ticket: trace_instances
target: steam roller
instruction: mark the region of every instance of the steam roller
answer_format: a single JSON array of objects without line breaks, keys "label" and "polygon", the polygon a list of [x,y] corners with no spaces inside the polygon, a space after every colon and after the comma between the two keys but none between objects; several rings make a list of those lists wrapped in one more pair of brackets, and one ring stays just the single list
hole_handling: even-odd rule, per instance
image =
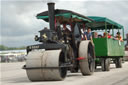
[{"label": "steam roller", "polygon": [[[53,81],[53,80],[57,81],[62,80],[66,77],[67,73],[67,71],[71,71],[69,72],[73,73],[79,72],[80,69],[83,76],[93,74],[93,73],[95,69],[95,55],[93,42],[90,40],[86,40],[84,36],[83,31],[86,29],[85,24],[91,22],[92,20],[82,15],[68,10],[54,9],[54,3],[48,3],[48,10],[38,14],[37,14],[36,18],[41,19],[47,22],[49,22],[50,27],[49,28],[45,27],[45,28],[39,31],[40,35],[40,36],[37,35],[36,34],[34,40],[40,42],[39,44],[38,44],[27,46],[26,51],[27,49],[27,56],[26,65],[23,66],[23,69],[25,69],[28,77],[30,81]],[[73,17],[73,16],[77,16],[78,17]]]}]

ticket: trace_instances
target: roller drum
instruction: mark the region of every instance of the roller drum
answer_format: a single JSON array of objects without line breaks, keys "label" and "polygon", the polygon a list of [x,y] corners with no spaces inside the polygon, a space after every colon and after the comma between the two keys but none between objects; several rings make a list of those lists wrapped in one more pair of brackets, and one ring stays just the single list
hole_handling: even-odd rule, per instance
[{"label": "roller drum", "polygon": [[50,50],[46,51],[40,50],[35,51],[29,52],[28,57],[26,63],[26,68],[36,68],[34,69],[26,69],[26,70],[29,80],[33,81],[37,81],[52,80],[63,80],[65,78],[66,74],[66,68],[60,68],[60,58],[62,57],[61,52],[62,54],[61,50]]}]

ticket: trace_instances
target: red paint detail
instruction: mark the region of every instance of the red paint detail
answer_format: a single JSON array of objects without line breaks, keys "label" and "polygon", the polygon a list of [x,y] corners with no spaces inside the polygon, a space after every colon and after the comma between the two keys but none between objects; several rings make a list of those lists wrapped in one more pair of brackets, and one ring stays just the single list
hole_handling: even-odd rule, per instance
[{"label": "red paint detail", "polygon": [[111,38],[111,35],[108,35],[108,38]]},{"label": "red paint detail", "polygon": [[69,23],[71,27],[71,32],[73,30],[72,19],[71,17],[69,21],[71,22]]},{"label": "red paint detail", "polygon": [[84,40],[83,36],[81,40]]},{"label": "red paint detail", "polygon": [[66,24],[63,24],[63,27],[65,31],[66,29]]},{"label": "red paint detail", "polygon": [[56,16],[55,18],[55,31],[57,26],[56,23]]},{"label": "red paint detail", "polygon": [[85,59],[85,57],[78,57],[77,60],[81,60]]},{"label": "red paint detail", "polygon": [[55,18],[55,31],[57,27],[56,21],[57,23],[56,18],[55,16]]},{"label": "red paint detail", "polygon": [[83,22],[83,30],[85,30],[85,24]]}]

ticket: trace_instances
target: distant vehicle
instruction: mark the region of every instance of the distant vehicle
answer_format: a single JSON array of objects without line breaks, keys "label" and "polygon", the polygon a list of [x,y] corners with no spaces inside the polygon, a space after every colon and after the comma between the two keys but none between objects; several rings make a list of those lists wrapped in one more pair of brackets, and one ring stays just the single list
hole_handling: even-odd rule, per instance
[{"label": "distant vehicle", "polygon": [[1,60],[1,62],[12,62],[17,61],[16,58],[17,55],[15,54],[9,53],[7,54],[0,54]]},{"label": "distant vehicle", "polygon": [[2,54],[1,52],[0,56],[0,60],[1,58],[0,62],[15,62],[22,61],[26,60],[26,55],[21,53],[4,53]]},{"label": "distant vehicle", "polygon": [[18,59],[16,60],[21,62],[25,60],[26,60],[26,55],[20,55],[16,57]]},{"label": "distant vehicle", "polygon": [[22,61],[26,59],[26,56],[25,56],[27,52],[25,51],[27,50],[2,50],[4,51],[0,51],[0,54],[1,62],[13,62]]}]

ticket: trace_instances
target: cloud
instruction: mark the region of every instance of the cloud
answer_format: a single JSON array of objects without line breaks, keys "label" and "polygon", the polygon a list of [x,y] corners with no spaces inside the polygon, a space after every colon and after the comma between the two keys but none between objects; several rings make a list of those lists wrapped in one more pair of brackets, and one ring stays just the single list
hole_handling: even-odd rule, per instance
[{"label": "cloud", "polygon": [[[33,39],[33,38],[36,33],[37,35],[39,30],[43,29],[43,27],[48,26],[48,23],[47,23],[42,20],[39,20],[35,18],[36,14],[41,12],[47,10],[47,2],[49,2],[52,0],[26,0],[5,0],[1,2],[1,35],[0,35],[2,38],[1,37],[2,44],[9,46],[25,46],[36,43]],[[125,30],[125,34],[128,33],[128,24],[127,26],[128,18],[128,1],[95,1],[91,0],[83,1],[68,1],[63,0],[63,1],[56,0],[54,1],[56,4],[56,8],[65,9],[71,10],[84,15],[87,16],[104,16],[116,21],[124,26]]]},{"label": "cloud", "polygon": [[[33,38],[32,34],[33,35],[38,33],[38,30],[41,30],[46,24],[47,26],[47,23],[41,20],[37,20],[35,16],[36,16],[36,14],[42,11],[44,11],[44,9],[42,10],[43,7],[45,3],[35,2],[36,1],[32,2],[19,2],[17,1],[13,2],[2,2],[1,19],[2,23],[1,21],[1,34],[2,40],[1,38],[2,44],[9,46],[15,46],[28,45],[29,43],[26,44],[25,42],[21,44],[21,43],[18,42],[22,42],[26,40],[27,38],[28,40],[28,41],[33,39]],[[31,42],[33,42],[32,40]],[[37,8],[39,9],[36,9]],[[11,43],[13,44],[10,44]]]},{"label": "cloud", "polygon": [[128,21],[128,14],[127,16],[128,12],[128,1],[115,1],[117,2],[113,1],[115,2],[111,1],[105,1],[99,2],[91,1],[87,1],[89,2],[85,2],[85,6],[84,8],[88,9],[85,11],[87,11],[85,15],[90,16],[103,16],[115,21],[119,23],[124,26],[125,32],[125,34],[128,33],[128,25],[126,24]]}]

